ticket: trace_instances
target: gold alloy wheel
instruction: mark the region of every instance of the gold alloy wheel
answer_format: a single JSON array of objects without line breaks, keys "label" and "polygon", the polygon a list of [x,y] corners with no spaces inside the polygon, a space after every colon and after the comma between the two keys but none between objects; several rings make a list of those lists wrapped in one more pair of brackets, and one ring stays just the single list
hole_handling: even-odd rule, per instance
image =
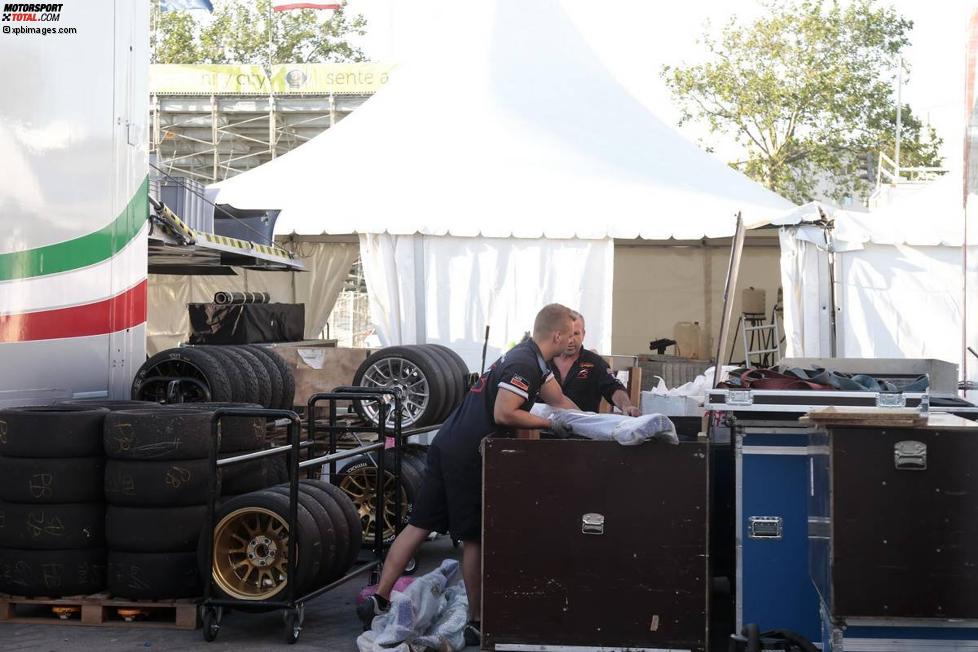
[{"label": "gold alloy wheel", "polygon": [[215,527],[212,571],[213,579],[223,592],[238,600],[268,600],[281,592],[288,583],[287,566],[289,539],[289,532],[287,520],[274,511],[259,507],[246,507],[235,510],[222,519]]},{"label": "gold alloy wheel", "polygon": [[[376,510],[377,470],[375,466],[365,465],[345,473],[339,486],[350,498],[354,504],[361,519],[364,543],[368,545],[373,544],[376,528]],[[395,527],[393,474],[385,469],[385,485],[384,518],[382,536],[385,541],[395,537]],[[406,491],[403,485],[404,479],[402,476],[401,497],[401,517],[403,522],[407,519],[409,505]]]}]

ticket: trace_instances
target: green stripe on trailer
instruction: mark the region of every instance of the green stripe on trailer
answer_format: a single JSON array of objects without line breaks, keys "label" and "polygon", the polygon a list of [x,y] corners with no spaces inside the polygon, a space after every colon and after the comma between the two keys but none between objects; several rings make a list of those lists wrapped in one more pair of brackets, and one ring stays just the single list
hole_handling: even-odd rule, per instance
[{"label": "green stripe on trailer", "polygon": [[0,281],[31,278],[64,272],[89,266],[107,260],[123,249],[141,229],[149,215],[148,194],[148,178],[146,178],[121,214],[110,224],[98,231],[70,240],[33,249],[0,254]]}]

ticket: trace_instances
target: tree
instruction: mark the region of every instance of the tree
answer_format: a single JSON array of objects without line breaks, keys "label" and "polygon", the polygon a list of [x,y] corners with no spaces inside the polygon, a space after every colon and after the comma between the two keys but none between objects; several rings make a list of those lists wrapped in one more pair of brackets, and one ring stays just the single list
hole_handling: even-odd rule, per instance
[{"label": "tree", "polygon": [[[215,0],[215,12],[211,15],[187,11],[159,12],[158,0],[152,0],[155,26],[151,39],[152,63],[215,64],[234,63],[263,65],[268,63],[269,26],[268,21],[269,0]],[[363,51],[349,42],[351,37],[365,35],[366,20],[360,15],[350,17],[345,13],[345,4],[326,19],[318,11],[306,9],[272,13],[272,63],[309,63],[363,61],[365,57]]]},{"label": "tree", "polygon": [[[834,0],[771,0],[765,4],[767,14],[747,25],[733,18],[715,39],[708,32],[702,40],[708,54],[706,62],[678,67],[664,66],[661,74],[682,112],[680,125],[692,120],[704,122],[712,133],[730,134],[745,151],[744,159],[730,164],[765,186],[797,202],[811,200],[817,191],[837,200],[866,194],[870,185],[853,172],[860,161],[881,151],[892,153],[895,127],[894,82],[901,49],[908,45],[912,23],[889,8],[876,7],[874,0],[854,0],[844,7]],[[928,133],[906,105],[902,113],[902,166],[939,166],[941,141],[931,128]]]}]

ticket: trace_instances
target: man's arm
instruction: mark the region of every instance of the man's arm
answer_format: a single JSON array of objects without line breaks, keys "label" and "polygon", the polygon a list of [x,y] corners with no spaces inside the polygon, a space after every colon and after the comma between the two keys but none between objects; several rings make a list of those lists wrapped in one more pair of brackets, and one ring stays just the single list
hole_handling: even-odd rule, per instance
[{"label": "man's arm", "polygon": [[641,410],[632,404],[628,393],[623,389],[617,389],[612,396],[613,404],[620,409],[623,414],[634,417],[641,416]]},{"label": "man's arm", "polygon": [[497,394],[493,410],[493,418],[496,424],[512,428],[533,429],[547,429],[550,425],[548,420],[532,414],[521,409],[525,401],[523,397],[505,389],[500,389]]},{"label": "man's arm", "polygon": [[555,377],[551,375],[541,388],[540,392],[540,396],[547,405],[556,408],[580,411],[580,408],[572,401],[564,395],[560,386]]}]

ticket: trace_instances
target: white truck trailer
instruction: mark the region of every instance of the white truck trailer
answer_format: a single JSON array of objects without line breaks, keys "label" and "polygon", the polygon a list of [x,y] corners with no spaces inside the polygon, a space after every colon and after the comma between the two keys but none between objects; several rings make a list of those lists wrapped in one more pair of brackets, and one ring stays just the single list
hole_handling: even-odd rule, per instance
[{"label": "white truck trailer", "polygon": [[255,243],[189,229],[172,212],[151,210],[149,148],[149,3],[141,0],[71,0],[62,4],[0,2],[0,145],[0,406],[48,403],[63,398],[128,398],[134,373],[145,360],[147,310],[147,269],[160,273],[233,273],[232,267],[269,270],[303,270],[293,255],[267,242]]},{"label": "white truck trailer", "polygon": [[127,396],[134,371],[145,360],[145,325],[147,314],[148,123],[149,3],[130,0],[70,0],[62,4],[5,3],[0,41],[0,170],[0,405],[39,403],[65,397]]}]

